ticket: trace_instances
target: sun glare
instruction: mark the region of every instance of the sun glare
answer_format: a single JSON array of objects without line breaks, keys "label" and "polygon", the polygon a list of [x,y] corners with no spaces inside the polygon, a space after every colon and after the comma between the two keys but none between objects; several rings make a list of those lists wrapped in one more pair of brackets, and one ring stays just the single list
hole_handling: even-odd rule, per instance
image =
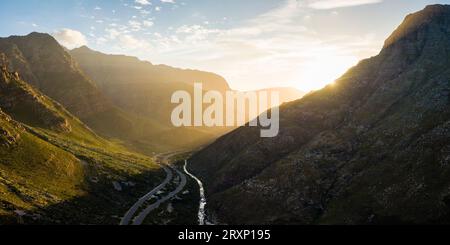
[{"label": "sun glare", "polygon": [[294,79],[297,88],[307,92],[314,90],[318,90],[326,86],[326,85],[331,84],[342,75],[350,68],[356,64],[358,60],[355,56],[342,56],[322,54],[322,55],[317,56],[312,60],[306,62],[302,68],[298,73]]}]

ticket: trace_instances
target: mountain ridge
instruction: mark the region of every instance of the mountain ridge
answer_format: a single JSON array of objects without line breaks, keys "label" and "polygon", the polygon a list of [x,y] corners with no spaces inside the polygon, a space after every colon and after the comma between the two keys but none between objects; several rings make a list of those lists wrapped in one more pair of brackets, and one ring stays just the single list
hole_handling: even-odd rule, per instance
[{"label": "mountain ridge", "polygon": [[[221,127],[210,128],[205,127],[174,128],[171,121],[171,113],[176,105],[172,104],[170,99],[176,91],[186,91],[192,95],[194,91],[194,83],[202,82],[203,92],[212,90],[217,91],[223,95],[228,91],[232,91],[228,83],[222,76],[209,72],[176,68],[165,65],[155,65],[147,61],[142,61],[135,57],[120,55],[112,55],[93,50],[85,46],[69,51],[86,74],[93,79],[101,91],[116,105],[123,110],[134,113],[143,117],[150,117],[166,128],[157,134],[150,135],[163,146],[175,141],[177,147],[195,149],[208,144],[218,137],[231,130],[233,128]],[[292,89],[283,88],[279,90],[281,103],[300,97],[304,94]],[[184,138],[183,135],[190,135]],[[264,89],[268,91],[274,89]]]},{"label": "mountain ridge", "polygon": [[[34,88],[59,103],[99,135],[111,139],[120,141],[127,146],[139,151],[150,152],[178,149],[181,147],[172,141],[160,144],[153,139],[166,130],[166,126],[150,117],[142,116],[120,108],[104,95],[95,82],[82,71],[74,58],[49,34],[33,32],[25,36],[13,36],[6,38],[0,38],[0,52],[5,53],[8,58],[9,64],[11,69],[19,72],[24,80]],[[192,141],[187,142],[195,142],[195,136]]]},{"label": "mountain ridge", "polygon": [[[220,221],[231,224],[344,224],[431,223],[448,222],[450,207],[447,203],[450,171],[446,164],[449,158],[449,120],[450,42],[449,6],[434,6],[409,16],[387,41],[379,55],[362,61],[347,72],[334,83],[299,100],[285,104],[280,109],[280,136],[270,139],[260,139],[256,128],[240,128],[224,136],[192,157],[190,169],[204,180],[209,201],[209,208]],[[408,26],[417,16],[426,15],[438,8],[446,14],[431,15],[431,20],[415,28]],[[406,24],[410,31],[400,35]],[[432,152],[439,152],[432,157]]]},{"label": "mountain ridge", "polygon": [[[115,224],[120,222],[110,217],[118,212],[124,212],[151,185],[162,176],[161,170],[154,164],[151,158],[133,152],[116,143],[100,137],[58,103],[35,89],[21,78],[20,73],[10,71],[6,55],[0,53],[0,212],[0,223],[5,224]],[[112,183],[127,180],[134,182],[133,189],[127,188],[124,193],[115,191]]]},{"label": "mountain ridge", "polygon": [[[102,111],[107,107],[111,106],[98,91],[95,86],[81,71],[76,63],[71,57],[58,43],[52,36],[42,33],[33,32],[26,36],[13,36],[0,39],[0,50],[11,49],[20,51],[20,56],[9,55],[11,65],[21,62],[26,64],[19,67],[12,67],[22,74],[29,83],[47,95],[63,104],[68,110],[80,117],[88,117],[92,114]],[[77,93],[79,92],[83,94],[82,99]],[[68,92],[69,87],[73,92]],[[30,73],[34,77],[28,77]]]}]

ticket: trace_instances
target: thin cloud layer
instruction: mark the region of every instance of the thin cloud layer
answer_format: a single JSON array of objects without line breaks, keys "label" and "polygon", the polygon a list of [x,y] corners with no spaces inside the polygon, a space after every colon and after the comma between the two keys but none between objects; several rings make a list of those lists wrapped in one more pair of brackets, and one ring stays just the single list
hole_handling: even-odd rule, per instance
[{"label": "thin cloud layer", "polygon": [[[157,63],[167,63],[180,66],[210,70],[224,75],[234,87],[243,90],[249,90],[255,87],[261,88],[275,86],[295,86],[307,91],[324,86],[335,79],[358,61],[358,52],[366,52],[374,47],[373,36],[369,35],[356,36],[326,37],[318,34],[301,24],[306,14],[304,5],[294,0],[288,0],[280,7],[260,15],[247,21],[239,27],[227,28],[219,28],[211,27],[205,24],[185,25],[176,28],[173,35],[152,35],[147,42],[151,49],[147,50],[147,55],[139,55],[143,58],[149,59]],[[326,66],[327,71],[317,70]]]},{"label": "thin cloud layer", "polygon": [[379,3],[383,1],[384,0],[310,0],[312,1],[307,1],[307,6],[311,8],[318,9],[333,9],[338,8],[355,6],[371,4]]},{"label": "thin cloud layer", "polygon": [[[379,3],[383,0],[282,0],[277,5],[238,21],[233,20],[233,15],[217,17],[206,17],[204,13],[194,11],[178,19],[179,9],[189,4],[184,1],[162,0],[123,0],[119,13],[115,7],[112,16],[104,15],[108,11],[103,5],[101,10],[96,10],[91,16],[87,16],[93,23],[87,35],[94,48],[110,53],[132,55],[159,64],[167,64],[184,68],[208,70],[223,75],[235,89],[246,90],[270,87],[291,86],[307,91],[320,88],[333,81],[359,60],[376,53],[382,43],[382,38],[373,34],[370,28],[358,33],[340,32],[339,36],[323,32],[320,21],[339,22],[343,16],[338,8]],[[60,38],[62,43],[69,38]],[[70,48],[76,45],[65,44]],[[122,12],[129,12],[125,16]]]}]

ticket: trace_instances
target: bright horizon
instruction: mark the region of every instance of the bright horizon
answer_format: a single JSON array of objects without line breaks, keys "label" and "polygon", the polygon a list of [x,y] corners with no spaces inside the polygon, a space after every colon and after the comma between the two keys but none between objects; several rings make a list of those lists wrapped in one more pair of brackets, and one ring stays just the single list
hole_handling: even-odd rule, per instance
[{"label": "bright horizon", "polygon": [[104,53],[129,55],[158,64],[164,64],[177,67],[210,71],[223,76],[234,90],[254,90],[273,87],[293,87],[306,92],[319,89],[332,82],[360,60],[378,54],[386,38],[401,22],[406,15],[424,8],[427,4],[444,3],[450,4],[449,0],[439,1],[417,0],[282,0],[228,0],[224,2],[208,0],[118,0],[112,1],[94,0],[88,1],[21,0],[2,3],[0,14],[12,24],[0,28],[0,36],[24,35],[34,31],[50,33],[63,45],[70,49],[84,45]]}]

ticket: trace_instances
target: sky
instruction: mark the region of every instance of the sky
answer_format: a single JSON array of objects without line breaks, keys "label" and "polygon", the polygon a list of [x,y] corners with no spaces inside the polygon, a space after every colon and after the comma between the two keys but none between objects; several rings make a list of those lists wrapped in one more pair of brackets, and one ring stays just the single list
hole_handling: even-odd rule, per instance
[{"label": "sky", "polygon": [[318,89],[332,82],[360,60],[378,54],[385,40],[402,21],[407,14],[423,9],[428,4],[450,4],[450,0],[435,1],[431,0],[63,0],[1,0],[0,12],[3,22],[0,28],[0,36],[25,35],[33,31],[50,33],[64,46],[70,49],[85,45],[93,49],[106,53],[132,55],[156,64],[164,64],[182,68],[196,69],[214,72],[224,77],[233,89],[242,90],[252,90],[273,87],[293,87],[306,92]]}]

